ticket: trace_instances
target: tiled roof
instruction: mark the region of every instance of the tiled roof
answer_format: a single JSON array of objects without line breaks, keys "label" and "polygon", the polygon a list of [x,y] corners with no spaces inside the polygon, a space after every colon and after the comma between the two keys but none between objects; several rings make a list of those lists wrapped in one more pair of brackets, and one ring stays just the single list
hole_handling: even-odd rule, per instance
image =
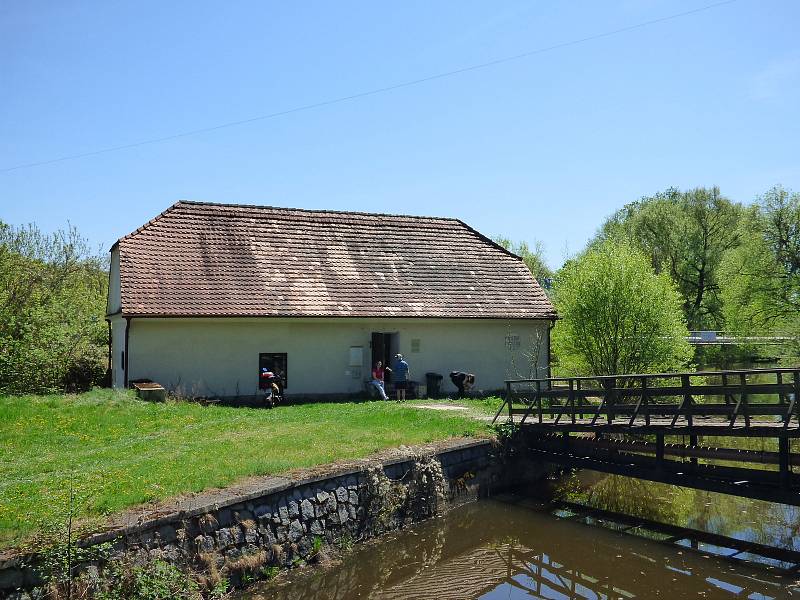
[{"label": "tiled roof", "polygon": [[554,308],[521,259],[456,219],[276,208],[257,206],[215,204],[180,201],[141,228],[119,240],[122,314],[133,316],[233,316],[554,318]]}]

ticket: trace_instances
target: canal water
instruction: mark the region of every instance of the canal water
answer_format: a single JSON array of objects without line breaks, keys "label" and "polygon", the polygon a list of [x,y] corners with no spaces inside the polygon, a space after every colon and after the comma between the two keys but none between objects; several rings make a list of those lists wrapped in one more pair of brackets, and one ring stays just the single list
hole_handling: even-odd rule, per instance
[{"label": "canal water", "polygon": [[[337,600],[362,599],[432,600],[560,598],[626,599],[631,598],[736,598],[761,599],[800,598],[800,588],[794,588],[795,579],[779,561],[740,554],[743,562],[721,556],[731,551],[683,540],[668,540],[657,532],[630,530],[610,520],[598,520],[517,495],[505,495],[455,509],[445,516],[349,550],[333,566],[296,570],[246,592],[242,597],[247,600],[288,599]],[[796,547],[800,517],[795,508],[645,483],[621,477],[589,477],[575,485],[571,499],[635,514],[645,505],[655,505],[645,516],[747,540],[765,542],[788,548]],[[626,506],[608,505],[608,499],[622,494],[628,498]]]}]

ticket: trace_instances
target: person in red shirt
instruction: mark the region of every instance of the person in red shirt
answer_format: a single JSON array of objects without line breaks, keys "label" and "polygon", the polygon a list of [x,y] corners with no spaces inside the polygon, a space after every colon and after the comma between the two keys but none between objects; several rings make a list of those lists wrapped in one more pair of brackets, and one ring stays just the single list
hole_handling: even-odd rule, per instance
[{"label": "person in red shirt", "polygon": [[382,365],[382,361],[377,361],[372,371],[372,378],[369,384],[372,386],[378,391],[382,399],[387,401],[388,397],[385,391],[384,382],[385,371],[391,371],[391,369],[385,368]]}]

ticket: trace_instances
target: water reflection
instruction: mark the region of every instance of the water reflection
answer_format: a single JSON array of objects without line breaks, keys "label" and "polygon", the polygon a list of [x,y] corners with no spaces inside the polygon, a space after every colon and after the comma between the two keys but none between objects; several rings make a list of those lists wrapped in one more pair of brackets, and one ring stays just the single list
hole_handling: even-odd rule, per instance
[{"label": "water reflection", "polygon": [[327,569],[291,574],[287,580],[270,583],[242,596],[248,599],[287,599],[306,598],[314,600],[377,599],[459,599],[478,598],[489,600],[516,598],[791,598],[790,580],[766,568],[735,565],[723,559],[689,549],[683,549],[570,520],[553,518],[546,507],[530,505],[518,499],[489,500],[454,510],[446,516],[354,550],[340,564]]},{"label": "water reflection", "polygon": [[673,524],[743,540],[786,549],[800,550],[800,507],[750,499],[612,475],[605,475],[584,471],[562,481],[557,492],[560,497],[589,506],[665,523]]}]

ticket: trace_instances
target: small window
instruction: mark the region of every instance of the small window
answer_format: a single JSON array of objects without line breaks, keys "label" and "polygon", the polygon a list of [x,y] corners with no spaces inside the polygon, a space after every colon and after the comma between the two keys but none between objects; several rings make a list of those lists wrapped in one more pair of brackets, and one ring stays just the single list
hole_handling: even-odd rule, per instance
[{"label": "small window", "polygon": [[505,343],[508,350],[515,350],[520,348],[520,336],[516,334],[507,334],[505,338]]},{"label": "small window", "polygon": [[284,389],[288,388],[288,370],[287,353],[259,353],[259,360],[258,379],[260,387],[262,382],[260,376],[260,374],[264,368],[274,373],[280,380]]},{"label": "small window", "polygon": [[421,342],[420,339],[411,339],[411,351],[412,353],[416,353],[420,352],[420,346]]}]

